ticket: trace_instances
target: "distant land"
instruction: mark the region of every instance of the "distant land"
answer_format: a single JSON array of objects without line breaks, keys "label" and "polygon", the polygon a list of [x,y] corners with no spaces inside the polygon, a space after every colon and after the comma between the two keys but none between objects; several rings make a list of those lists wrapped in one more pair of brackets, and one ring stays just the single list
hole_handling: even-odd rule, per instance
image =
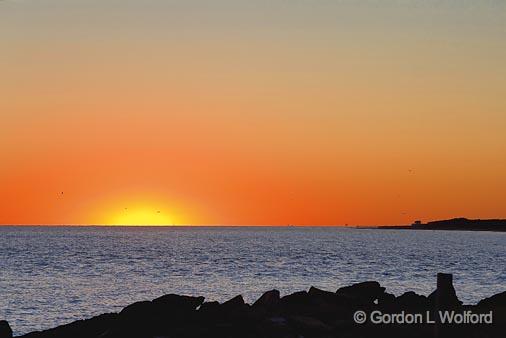
[{"label": "distant land", "polygon": [[382,229],[395,229],[418,230],[448,230],[481,231],[493,231],[506,232],[506,219],[477,219],[457,218],[446,220],[440,220],[423,223],[420,221],[416,221],[412,224],[408,226],[382,226],[376,227]]}]

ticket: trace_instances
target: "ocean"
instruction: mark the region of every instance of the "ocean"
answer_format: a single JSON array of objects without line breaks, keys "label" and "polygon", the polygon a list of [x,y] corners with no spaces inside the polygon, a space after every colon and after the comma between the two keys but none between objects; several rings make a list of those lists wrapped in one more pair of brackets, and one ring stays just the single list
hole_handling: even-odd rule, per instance
[{"label": "ocean", "polygon": [[311,286],[333,291],[340,287],[368,280],[378,280],[389,292],[398,295],[410,290],[427,296],[435,287],[437,272],[454,273],[454,286],[460,299],[469,305],[481,299],[506,290],[506,233],[450,231],[422,231],[361,229],[330,227],[0,227],[0,319],[7,319],[17,335],[48,328],[107,312],[114,312],[135,301],[149,300],[168,293],[206,296],[206,300],[225,301],[241,293],[247,302],[253,301],[266,291],[275,288],[286,294],[307,289]]}]

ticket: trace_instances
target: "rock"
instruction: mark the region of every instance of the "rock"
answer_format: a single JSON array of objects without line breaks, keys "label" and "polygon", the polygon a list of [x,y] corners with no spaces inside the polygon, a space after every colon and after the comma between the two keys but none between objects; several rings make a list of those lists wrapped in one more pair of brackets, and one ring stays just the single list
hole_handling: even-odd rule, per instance
[{"label": "rock", "polygon": [[154,306],[156,311],[163,312],[187,312],[196,310],[196,308],[203,304],[205,298],[203,297],[182,296],[173,294],[168,294],[155,299],[152,302]]},{"label": "rock", "polygon": [[308,297],[308,293],[305,291],[300,291],[285,296],[280,299],[280,300],[283,304],[296,305],[302,305],[307,301]]},{"label": "rock", "polygon": [[199,297],[181,296],[172,294],[168,294],[151,301],[138,302],[126,307],[120,312],[118,321],[112,329],[107,337],[115,338],[118,337],[142,337],[157,334],[163,335],[172,331],[176,325],[185,325],[192,320],[197,313],[196,308],[203,303],[205,297]]},{"label": "rock", "polygon": [[368,304],[371,304],[383,294],[386,288],[380,286],[379,282],[373,281],[367,281],[338,289],[336,292],[337,295],[346,296],[346,297],[358,299]]},{"label": "rock", "polygon": [[219,318],[221,314],[220,311],[220,303],[216,301],[211,301],[213,302],[206,302],[201,305],[197,312],[198,315],[202,321],[208,322],[212,322]]},{"label": "rock", "polygon": [[308,293],[305,291],[300,291],[283,297],[280,299],[279,306],[281,311],[287,313],[299,313],[304,310],[307,305],[309,301]]},{"label": "rock", "polygon": [[438,273],[437,276],[437,289],[432,293],[428,297],[430,302],[436,306],[436,308],[446,308],[459,307],[463,304],[458,298],[455,290],[453,286],[453,278],[452,274]]},{"label": "rock", "polygon": [[13,333],[11,328],[8,322],[4,320],[0,321],[0,338],[12,338]]},{"label": "rock", "polygon": [[229,300],[222,304],[216,301],[203,303],[198,310],[197,313],[200,319],[206,322],[220,323],[221,326],[225,322],[231,325],[235,321],[239,319],[237,318],[247,317],[247,313],[249,309],[249,305],[245,303],[241,295],[239,295]]},{"label": "rock", "polygon": [[503,326],[503,331],[506,332],[506,291],[482,300],[477,304],[476,308],[482,313],[488,313],[492,310],[494,324]]},{"label": "rock", "polygon": [[177,322],[182,323],[191,320],[193,315],[196,315],[196,308],[203,303],[205,297],[199,297],[181,296],[172,294],[168,294],[150,301],[137,302],[126,307],[119,313],[119,320],[113,331],[116,336],[123,335],[127,332],[133,336],[137,336],[149,332],[155,331],[157,332],[164,331],[166,327]]},{"label": "rock", "polygon": [[117,322],[104,338],[136,337],[141,337],[144,333],[145,335],[152,334],[152,329],[155,325],[155,322],[157,318],[154,306],[151,301],[140,301],[132,304],[126,307],[119,313],[119,317]]},{"label": "rock", "polygon": [[280,299],[279,313],[289,316],[301,316],[314,318],[323,322],[327,322],[333,320],[338,317],[343,317],[347,307],[347,300],[331,292],[329,292],[312,287],[308,292],[298,292],[284,297]]},{"label": "rock", "polygon": [[127,306],[120,311],[120,315],[124,318],[140,318],[153,315],[154,309],[154,308],[151,301],[140,301],[142,302],[137,302]]},{"label": "rock", "polygon": [[342,310],[346,308],[355,308],[357,304],[353,300],[355,299],[345,296],[341,295],[331,292],[319,289],[315,287],[311,287],[308,292],[308,296],[311,298],[311,303],[316,305],[322,310],[318,312],[327,312],[335,314],[338,313],[342,313]]},{"label": "rock", "polygon": [[220,303],[216,301],[211,301],[213,302],[204,302],[200,307],[198,310],[198,311],[203,312],[213,311],[219,308],[220,304]]},{"label": "rock", "polygon": [[117,321],[118,315],[114,313],[109,314],[104,314],[85,320],[80,320],[48,330],[40,332],[35,332],[22,336],[24,338],[65,338],[70,337],[75,338],[108,337],[107,333],[110,329]]},{"label": "rock", "polygon": [[229,300],[222,304],[222,307],[225,309],[230,310],[234,310],[241,309],[246,305],[242,296],[243,295],[239,295]]},{"label": "rock", "polygon": [[249,312],[250,306],[244,302],[243,297],[239,295],[227,301],[220,305],[219,309],[219,313],[225,318],[241,318],[243,319],[247,317]]},{"label": "rock", "polygon": [[281,298],[277,310],[278,314],[283,316],[294,315],[303,315],[312,316],[315,310],[315,306],[314,299],[305,291],[302,291],[287,295]]},{"label": "rock", "polygon": [[272,309],[278,305],[280,300],[280,292],[277,290],[272,290],[264,293],[252,306],[255,310],[255,308]]},{"label": "rock", "polygon": [[380,306],[390,306],[394,304],[396,299],[395,295],[385,292],[383,294],[379,295],[377,299],[374,303]]},{"label": "rock", "polygon": [[311,286],[308,292],[308,295],[311,296],[321,297],[329,299],[335,299],[333,298],[337,295],[336,294],[328,291],[322,290],[313,286]]},{"label": "rock", "polygon": [[396,298],[395,297],[394,305],[403,308],[430,308],[430,303],[427,297],[423,296],[424,295],[419,295],[412,291],[409,291]]},{"label": "rock", "polygon": [[506,291],[492,296],[488,298],[482,300],[477,304],[479,307],[483,307],[492,308],[502,307],[506,308]]},{"label": "rock", "polygon": [[157,315],[166,315],[184,313],[196,310],[204,301],[204,297],[179,296],[181,295],[168,294],[155,299],[152,301],[143,301],[134,303],[124,308],[119,314],[123,317],[134,317],[139,318]]}]

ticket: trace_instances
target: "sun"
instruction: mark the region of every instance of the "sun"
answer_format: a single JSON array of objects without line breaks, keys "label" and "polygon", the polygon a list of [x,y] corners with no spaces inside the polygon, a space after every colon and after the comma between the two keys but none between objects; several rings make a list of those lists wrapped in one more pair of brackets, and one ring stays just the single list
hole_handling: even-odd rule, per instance
[{"label": "sun", "polygon": [[158,209],[154,207],[146,206],[136,206],[132,207],[126,207],[112,215],[107,225],[112,225],[147,226],[175,225],[180,222],[166,211]]},{"label": "sun", "polygon": [[82,217],[87,219],[87,224],[110,226],[184,226],[194,224],[200,224],[201,209],[197,209],[193,201],[178,199],[165,196],[160,196],[155,194],[139,193],[132,192],[131,194],[124,193],[120,195],[112,195],[95,199],[93,203],[88,206],[81,211]]}]

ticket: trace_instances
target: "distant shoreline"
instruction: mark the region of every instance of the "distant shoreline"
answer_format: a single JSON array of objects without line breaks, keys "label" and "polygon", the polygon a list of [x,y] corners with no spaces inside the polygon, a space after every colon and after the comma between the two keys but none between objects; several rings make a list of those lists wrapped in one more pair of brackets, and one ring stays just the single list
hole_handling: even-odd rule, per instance
[{"label": "distant shoreline", "polygon": [[465,218],[454,218],[454,219],[434,221],[423,223],[420,221],[416,221],[412,224],[407,226],[379,226],[374,229],[385,229],[408,230],[436,230],[459,231],[483,231],[502,232],[506,232],[506,220],[500,219],[488,219],[484,220],[478,219],[474,220]]},{"label": "distant shoreline", "polygon": [[480,229],[458,228],[414,228],[411,226],[378,226],[376,227],[356,227],[359,229],[368,229],[391,230],[423,230],[430,231],[428,230],[437,231],[454,231],[485,232],[506,232],[506,229]]}]

